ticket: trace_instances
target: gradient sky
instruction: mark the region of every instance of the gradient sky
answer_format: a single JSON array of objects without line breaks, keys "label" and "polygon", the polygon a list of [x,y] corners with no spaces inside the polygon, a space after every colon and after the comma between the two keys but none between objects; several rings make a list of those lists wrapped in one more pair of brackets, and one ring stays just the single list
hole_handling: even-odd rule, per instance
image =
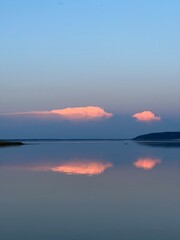
[{"label": "gradient sky", "polygon": [[[132,137],[139,134],[155,131],[179,131],[180,112],[179,108],[180,98],[179,90],[180,86],[180,0],[154,0],[150,1],[136,0],[114,0],[110,1],[104,0],[61,0],[0,0],[0,51],[1,55],[0,62],[0,113],[8,113],[42,111],[71,107],[98,106],[113,114],[112,118],[94,122],[73,123],[64,121],[27,118],[0,115],[0,130],[2,138],[41,137],[78,138],[85,137]],[[160,116],[162,120],[149,123],[141,123],[132,118],[133,114],[145,111],[152,111],[155,115]]]}]

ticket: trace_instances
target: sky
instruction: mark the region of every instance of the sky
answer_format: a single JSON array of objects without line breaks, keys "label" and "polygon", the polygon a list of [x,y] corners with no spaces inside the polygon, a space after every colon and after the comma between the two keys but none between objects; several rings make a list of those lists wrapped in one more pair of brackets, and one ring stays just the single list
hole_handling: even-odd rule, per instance
[{"label": "sky", "polygon": [[[61,0],[0,0],[0,120],[0,138],[130,138],[140,134],[159,131],[179,131],[180,112],[179,108],[180,98],[180,43],[180,0],[154,0],[150,1],[136,0]],[[141,113],[146,114],[145,119]],[[139,119],[136,114],[141,114]]]}]

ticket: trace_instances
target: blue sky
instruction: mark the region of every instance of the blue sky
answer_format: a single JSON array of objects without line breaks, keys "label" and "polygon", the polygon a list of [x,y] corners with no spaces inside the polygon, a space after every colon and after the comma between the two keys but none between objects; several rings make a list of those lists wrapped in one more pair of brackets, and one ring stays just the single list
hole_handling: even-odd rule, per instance
[{"label": "blue sky", "polygon": [[[179,105],[180,101],[179,91],[180,87],[180,32],[179,28],[180,18],[180,2],[176,0],[154,0],[150,1],[130,0],[114,0],[110,1],[104,0],[89,1],[85,0],[30,0],[25,1],[19,0],[1,0],[0,5],[0,50],[1,54],[0,63],[0,113],[11,112],[44,111],[54,109],[60,109],[68,107],[89,106],[97,106],[102,107],[109,112],[113,113],[118,120],[110,119],[106,120],[109,129],[118,129],[118,135],[131,135],[129,128],[135,134],[139,132],[178,129],[180,117]],[[150,110],[163,117],[161,123],[153,123],[153,127],[131,121],[131,114],[145,110]],[[103,136],[99,122],[95,128],[90,129],[96,129],[95,136]],[[78,133],[81,128],[70,124],[69,128]],[[28,120],[28,125],[30,129],[39,123]],[[15,129],[19,122],[9,116],[9,121],[14,123]],[[108,130],[111,137],[116,136],[117,130]],[[49,133],[54,123],[47,122]],[[9,126],[7,122],[2,130],[8,132]],[[27,136],[25,128],[21,127],[20,132]],[[68,130],[62,134],[69,136]],[[85,133],[91,135],[88,131],[89,124]],[[127,117],[127,125],[123,122]],[[27,120],[21,120],[25,125]],[[65,123],[59,123],[60,128]],[[47,138],[50,134],[46,132]],[[169,123],[173,121],[173,126]],[[6,133],[2,136],[6,138]],[[44,132],[42,127],[42,136]]]}]

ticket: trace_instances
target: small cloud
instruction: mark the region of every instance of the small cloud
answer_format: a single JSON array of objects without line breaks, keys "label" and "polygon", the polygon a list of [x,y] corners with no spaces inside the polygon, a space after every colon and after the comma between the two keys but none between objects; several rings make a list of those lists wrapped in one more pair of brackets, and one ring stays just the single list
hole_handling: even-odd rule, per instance
[{"label": "small cloud", "polygon": [[156,165],[161,163],[161,160],[160,159],[146,158],[142,158],[138,159],[135,163],[134,161],[134,166],[137,168],[143,168],[145,170],[149,170],[153,169]]},{"label": "small cloud", "polygon": [[111,113],[106,112],[104,109],[96,106],[88,106],[86,107],[77,107],[71,108],[59,109],[47,111],[41,111],[27,112],[23,112],[4,114],[7,115],[15,115],[34,116],[45,116],[43,117],[50,116],[54,116],[59,118],[62,119],[74,121],[83,120],[94,120],[106,118],[109,118],[113,116],[113,114]]},{"label": "small cloud", "polygon": [[145,111],[137,113],[133,115],[132,116],[132,117],[139,121],[143,121],[148,122],[153,121],[157,121],[161,120],[161,117],[160,116],[156,116],[153,112],[149,111]]}]

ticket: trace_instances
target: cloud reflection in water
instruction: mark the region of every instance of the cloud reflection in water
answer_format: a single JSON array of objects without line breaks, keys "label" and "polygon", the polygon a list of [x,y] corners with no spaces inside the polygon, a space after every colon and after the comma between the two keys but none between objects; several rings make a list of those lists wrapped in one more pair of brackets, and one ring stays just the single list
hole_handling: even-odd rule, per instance
[{"label": "cloud reflection in water", "polygon": [[57,172],[61,172],[67,174],[84,175],[97,175],[103,173],[107,168],[112,167],[112,163],[104,162],[97,162],[93,161],[89,162],[71,161],[71,162],[66,163],[56,167],[52,168],[51,167],[51,171]]},{"label": "cloud reflection in water", "polygon": [[16,165],[16,168],[28,170],[33,171],[49,171],[62,173],[70,175],[97,175],[101,174],[108,168],[112,167],[113,165],[112,163],[108,162],[97,161],[93,161],[73,160],[75,161],[70,161],[64,162],[60,164],[52,165],[51,166],[47,164],[35,166],[29,166],[17,167]]},{"label": "cloud reflection in water", "polygon": [[134,166],[137,168],[143,168],[145,170],[149,170],[153,169],[156,165],[161,163],[161,160],[156,158],[139,158],[138,160],[134,162]]}]

